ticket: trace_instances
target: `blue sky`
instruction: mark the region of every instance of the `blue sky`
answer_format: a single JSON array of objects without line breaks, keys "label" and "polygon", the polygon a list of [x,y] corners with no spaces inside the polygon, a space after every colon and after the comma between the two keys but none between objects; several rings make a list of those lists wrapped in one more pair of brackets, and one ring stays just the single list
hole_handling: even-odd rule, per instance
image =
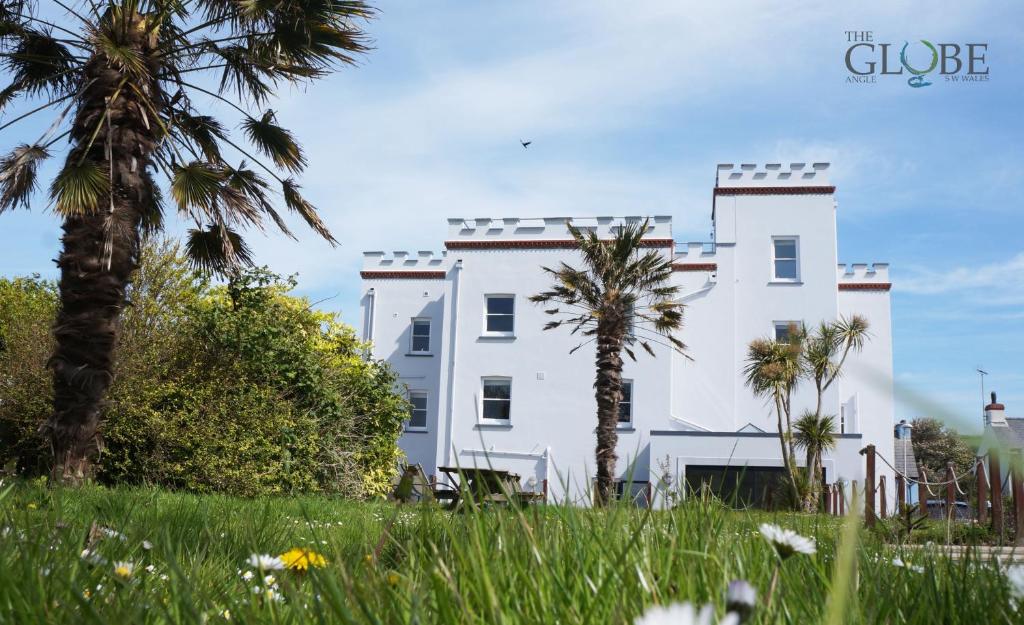
[{"label": "blue sky", "polygon": [[[837,188],[840,262],[891,262],[898,418],[936,415],[966,430],[980,428],[979,364],[990,372],[986,386],[997,389],[1011,416],[1024,416],[1024,232],[1021,94],[1024,90],[1024,8],[1017,2],[894,2],[874,3],[792,2],[408,2],[381,1],[379,17],[367,26],[377,48],[363,63],[309,89],[285,89],[276,105],[281,120],[301,138],[312,163],[301,181],[342,244],[335,250],[308,234],[298,243],[274,234],[252,236],[257,259],[281,273],[299,272],[302,292],[356,323],[362,249],[438,249],[445,234],[445,217],[623,214],[672,214],[679,240],[707,240],[715,163],[831,161]],[[872,30],[877,42],[988,43],[989,82],[909,88],[903,78],[887,77],[872,85],[848,84],[844,60],[847,30]],[[53,215],[41,209],[0,216],[0,274],[53,274],[60,227]],[[44,115],[1,132],[0,149],[36,138],[52,120]],[[519,138],[535,141],[527,152],[519,146]]]}]

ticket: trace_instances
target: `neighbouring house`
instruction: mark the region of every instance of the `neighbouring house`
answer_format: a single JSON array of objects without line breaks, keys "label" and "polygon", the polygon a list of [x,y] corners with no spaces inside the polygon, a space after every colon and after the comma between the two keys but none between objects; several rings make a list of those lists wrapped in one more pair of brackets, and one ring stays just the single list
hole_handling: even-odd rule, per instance
[{"label": "neighbouring house", "polygon": [[997,401],[996,392],[991,392],[991,402],[985,406],[984,414],[985,430],[977,454],[983,458],[987,470],[990,454],[997,450],[1000,455],[1000,472],[1004,486],[1002,490],[1004,494],[1009,492],[1009,477],[1012,460],[1016,458],[1018,462],[1024,462],[1024,418],[1015,418],[1007,417],[1005,406]]},{"label": "neighbouring house", "polygon": [[[895,460],[894,465],[896,470],[908,478],[915,480],[919,479],[918,465],[914,452],[912,442],[912,435],[913,425],[902,419],[894,428],[894,448]],[[913,505],[919,502],[919,488],[917,484],[907,480],[905,484],[906,491],[905,496],[906,504]]]},{"label": "neighbouring house", "polygon": [[[679,337],[687,346],[686,357],[655,343],[656,358],[637,350],[637,362],[626,360],[618,445],[620,492],[649,493],[654,501],[684,485],[733,483],[755,495],[779,476],[783,467],[773,406],[745,387],[743,371],[748,344],[761,336],[784,340],[793,324],[813,324],[859,313],[869,319],[871,337],[863,351],[848,358],[843,375],[825,394],[825,412],[837,416],[837,447],[824,458],[825,480],[864,483],[864,459],[858,452],[870,442],[887,458],[894,458],[892,356],[889,271],[886,263],[837,265],[836,202],[826,163],[718,165],[711,205],[712,241],[679,244],[673,236],[671,216],[651,216],[645,244],[674,262],[673,282],[681,289],[686,324]],[[362,308],[363,336],[372,342],[372,356],[389,361],[407,387],[412,410],[400,443],[409,460],[435,476],[439,466],[492,466],[520,474],[525,489],[544,489],[549,499],[587,503],[592,481],[595,443],[594,354],[589,345],[570,355],[581,339],[565,331],[542,331],[550,317],[527,299],[550,286],[551,277],[540,268],[582,263],[563,217],[537,218],[449,218],[444,252],[364,252]],[[642,217],[573,217],[573,224],[610,238],[622,224]],[[814,406],[814,385],[804,384],[793,398],[793,417]]]}]

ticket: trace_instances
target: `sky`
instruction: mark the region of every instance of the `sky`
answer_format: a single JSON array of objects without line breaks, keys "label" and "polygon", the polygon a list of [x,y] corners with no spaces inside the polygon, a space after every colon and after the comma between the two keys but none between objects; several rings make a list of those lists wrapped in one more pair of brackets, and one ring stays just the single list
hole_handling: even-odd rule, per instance
[{"label": "sky", "polygon": [[[687,2],[537,1],[497,2],[380,0],[378,17],[366,25],[375,49],[358,64],[310,87],[283,89],[273,104],[280,121],[300,138],[311,164],[300,181],[341,244],[334,249],[297,225],[300,242],[270,232],[249,237],[257,260],[282,274],[299,273],[299,292],[357,325],[361,251],[440,249],[448,217],[672,214],[677,241],[707,240],[716,163],[829,162],[837,189],[839,261],[891,263],[897,419],[934,415],[965,431],[980,430],[982,401],[976,368],[987,370],[986,389],[996,389],[1010,416],[1024,416],[1024,171],[1022,101],[1024,90],[1024,6],[1017,2]],[[909,88],[904,77],[879,75],[875,84],[850,84],[844,59],[848,46],[846,31],[871,31],[875,42],[985,43],[988,81]],[[0,215],[0,275],[42,274],[54,278],[60,224],[41,197],[35,210]],[[40,114],[0,132],[0,150],[38,137],[53,119]],[[910,62],[920,62],[922,46],[910,47]],[[16,107],[0,115],[0,124],[20,112]],[[197,99],[216,113],[224,107]]]}]

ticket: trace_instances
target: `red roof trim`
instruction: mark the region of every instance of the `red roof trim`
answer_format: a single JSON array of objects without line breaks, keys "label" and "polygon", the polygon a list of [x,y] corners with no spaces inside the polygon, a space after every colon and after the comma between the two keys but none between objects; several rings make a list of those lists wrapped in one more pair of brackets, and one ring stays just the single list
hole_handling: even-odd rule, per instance
[{"label": "red roof trim", "polygon": [[680,263],[676,264],[673,264],[672,269],[677,272],[688,272],[711,271],[717,271],[717,263]]},{"label": "red roof trim", "polygon": [[419,270],[397,271],[371,270],[369,271],[361,271],[360,276],[364,279],[419,279],[423,280],[446,279],[446,272],[442,271],[429,271]]},{"label": "red roof trim", "polygon": [[[578,247],[576,241],[571,239],[551,240],[520,240],[451,240],[445,242],[445,247],[450,250],[507,249],[574,249]],[[640,242],[641,247],[674,247],[675,243],[672,239],[645,239]]]},{"label": "red roof trim", "polygon": [[890,291],[892,286],[891,283],[841,283],[837,284],[840,291]]},{"label": "red roof trim", "polygon": [[714,196],[767,195],[829,195],[835,193],[835,186],[800,186],[784,187],[762,186],[751,186],[747,187],[714,187]]}]

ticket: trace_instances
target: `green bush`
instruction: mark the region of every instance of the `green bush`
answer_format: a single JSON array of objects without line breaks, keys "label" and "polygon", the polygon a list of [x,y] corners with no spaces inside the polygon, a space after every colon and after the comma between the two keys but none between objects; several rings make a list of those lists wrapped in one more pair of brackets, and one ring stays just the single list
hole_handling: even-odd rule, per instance
[{"label": "green bush", "polygon": [[[95,471],[103,483],[158,484],[185,490],[253,495],[266,493],[331,492],[352,496],[371,496],[386,492],[401,455],[396,443],[408,406],[396,391],[397,377],[384,363],[367,360],[353,329],[340,323],[334,314],[313,310],[305,299],[289,295],[296,284],[260,268],[239,273],[226,286],[212,287],[187,268],[173,244],[147,245],[123,320],[116,375],[104,412],[103,448]],[[0,281],[0,312],[0,332],[5,346],[0,362],[22,363],[8,374],[0,391],[0,436],[6,453],[28,475],[47,466],[47,447],[35,431],[49,412],[49,377],[44,366],[52,345],[47,332],[56,308],[55,285],[37,279]]]}]

